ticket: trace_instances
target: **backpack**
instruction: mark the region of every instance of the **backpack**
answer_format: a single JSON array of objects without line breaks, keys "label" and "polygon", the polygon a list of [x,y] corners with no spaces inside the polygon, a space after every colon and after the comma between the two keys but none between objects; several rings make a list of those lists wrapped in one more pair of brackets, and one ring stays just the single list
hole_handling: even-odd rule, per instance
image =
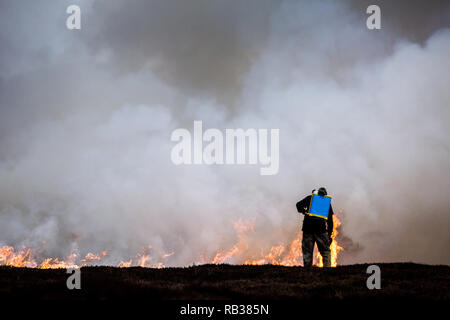
[{"label": "backpack", "polygon": [[316,217],[328,220],[328,215],[331,203],[331,201],[332,197],[328,195],[321,196],[316,193],[313,193],[311,199],[310,205],[308,211],[308,212],[304,213],[307,215]]}]

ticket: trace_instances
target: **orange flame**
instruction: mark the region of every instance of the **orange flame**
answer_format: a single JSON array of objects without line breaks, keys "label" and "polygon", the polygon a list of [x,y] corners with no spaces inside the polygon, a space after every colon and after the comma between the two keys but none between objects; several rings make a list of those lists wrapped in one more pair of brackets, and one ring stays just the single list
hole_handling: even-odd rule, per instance
[{"label": "orange flame", "polygon": [[124,267],[130,267],[132,263],[132,259],[128,260],[130,261],[122,261],[119,263],[119,267],[123,268]]},{"label": "orange flame", "polygon": [[[233,224],[237,235],[237,243],[228,250],[219,250],[214,254],[212,259],[206,259],[203,254],[200,255],[201,261],[214,264],[231,263],[243,263],[249,265],[255,265],[270,264],[288,266],[297,266],[302,264],[302,232],[300,231],[292,242],[286,245],[282,243],[271,247],[268,251],[259,248],[259,255],[250,249],[249,239],[254,231],[253,223],[240,219]],[[37,262],[32,256],[32,250],[29,248],[22,249],[16,252],[14,248],[10,246],[0,247],[0,265],[46,269],[75,267],[96,265],[101,264],[103,259],[108,256],[108,251],[103,251],[99,254],[89,253],[79,260],[76,253],[71,253],[64,261],[57,258],[45,258],[41,262]],[[153,247],[149,245],[143,248],[142,252],[127,261],[121,261],[116,265],[119,267],[126,267],[137,266],[153,268],[163,268],[164,265],[162,261],[174,255],[174,252],[157,254],[160,260],[152,263],[154,256],[150,255]],[[336,239],[341,223],[337,215],[333,215],[334,227],[332,237],[333,241],[330,247],[331,251],[331,267],[337,267],[338,253],[344,249],[338,243]],[[323,266],[322,258],[318,252],[314,258],[314,264],[319,267]],[[76,261],[82,262],[77,265]]]},{"label": "orange flame", "polygon": [[79,267],[73,262],[77,255],[72,254],[67,257],[67,261],[62,261],[57,258],[45,258],[41,263],[37,263],[31,256],[31,249],[23,249],[16,253],[14,248],[10,246],[4,246],[0,248],[0,265],[3,265],[19,267],[25,267],[46,269],[55,268],[62,268]]},{"label": "orange flame", "polygon": [[[302,262],[302,232],[299,232],[296,237],[289,245],[281,244],[271,247],[265,255],[263,248],[258,256],[251,259],[248,258],[244,260],[244,264],[253,265],[259,265],[268,264],[288,266],[299,266]],[[218,251],[210,262],[214,264],[229,263],[233,263],[238,260],[243,256],[252,256],[248,249],[247,237],[249,232],[253,232],[253,226],[251,223],[239,220],[234,224],[238,239],[237,243],[229,251]],[[336,239],[341,222],[335,213],[333,216],[334,226],[332,236],[333,241],[330,247],[331,253],[331,266],[336,268],[338,255],[340,251],[344,250],[338,243]],[[319,267],[323,267],[322,257],[318,251],[314,259],[314,264]]]},{"label": "orange flame", "polygon": [[[337,260],[339,252],[344,250],[344,248],[338,245],[336,238],[338,234],[338,230],[341,225],[341,223],[337,216],[336,217],[336,213],[333,217],[334,226],[332,236],[333,241],[330,247],[331,253],[331,267],[336,267],[337,265]],[[321,256],[319,252],[317,252],[316,257],[317,261],[317,266],[322,267],[323,267],[323,261]],[[340,210],[339,213],[342,213],[342,210]]]}]

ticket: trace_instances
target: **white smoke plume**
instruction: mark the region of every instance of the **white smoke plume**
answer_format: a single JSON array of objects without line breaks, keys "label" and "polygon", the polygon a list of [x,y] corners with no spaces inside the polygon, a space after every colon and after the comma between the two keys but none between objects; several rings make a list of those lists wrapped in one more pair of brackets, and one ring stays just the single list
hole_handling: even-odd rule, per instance
[{"label": "white smoke plume", "polygon": [[[450,64],[450,10],[447,2],[435,1],[423,11],[423,4],[382,4],[382,30],[366,30],[364,5],[350,1],[250,1],[245,5],[239,1],[75,1],[82,9],[82,30],[65,30],[65,8],[74,1],[2,2],[0,17],[0,246],[31,247],[39,255],[64,257],[74,251],[82,253],[108,251],[110,255],[101,263],[110,264],[133,257],[149,244],[154,258],[173,252],[163,263],[176,266],[209,261],[218,250],[228,250],[237,241],[233,223],[241,219],[256,224],[248,244],[257,250],[294,240],[302,222],[294,204],[313,189],[324,185],[333,196],[334,211],[344,210],[341,215],[347,248],[340,262],[404,261],[449,264],[450,190],[450,95],[448,88]],[[192,130],[193,120],[202,120],[205,128],[280,128],[280,170],[276,176],[259,176],[259,166],[175,166],[170,159],[172,130],[181,127]],[[409,13],[422,19],[419,24],[411,24]]]}]

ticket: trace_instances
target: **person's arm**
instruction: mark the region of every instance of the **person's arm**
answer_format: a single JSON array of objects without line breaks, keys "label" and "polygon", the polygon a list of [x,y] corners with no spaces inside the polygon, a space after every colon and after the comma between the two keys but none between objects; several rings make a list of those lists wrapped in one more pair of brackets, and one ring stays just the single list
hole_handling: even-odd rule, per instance
[{"label": "person's arm", "polygon": [[297,210],[299,213],[306,214],[304,213],[308,210],[311,200],[311,196],[309,195],[300,201],[296,204]]},{"label": "person's arm", "polygon": [[334,212],[333,211],[331,203],[330,206],[329,210],[327,223],[328,227],[327,234],[328,232],[328,236],[330,239],[330,245],[331,243],[331,236],[333,231],[334,225],[333,216]]}]

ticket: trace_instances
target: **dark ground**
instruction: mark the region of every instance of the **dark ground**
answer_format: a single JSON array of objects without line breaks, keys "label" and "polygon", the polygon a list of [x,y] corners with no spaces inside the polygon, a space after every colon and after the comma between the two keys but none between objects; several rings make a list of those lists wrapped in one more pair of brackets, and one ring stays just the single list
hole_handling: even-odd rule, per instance
[{"label": "dark ground", "polygon": [[381,290],[367,290],[366,281],[369,276],[366,272],[368,265],[352,265],[326,269],[315,268],[308,270],[301,267],[286,267],[269,265],[259,266],[225,265],[206,265],[178,268],[153,269],[136,267],[125,268],[107,267],[82,267],[81,272],[81,290],[68,290],[66,286],[67,274],[65,269],[46,270],[26,268],[0,267],[0,299],[11,298],[29,298],[42,300],[91,299],[99,300],[112,299],[132,299],[145,297],[155,299],[186,299],[191,300],[216,299],[284,299],[309,300],[318,297],[329,300],[354,299],[421,299],[439,301],[450,301],[450,266],[436,266],[406,263],[378,264],[381,270]]},{"label": "dark ground", "polygon": [[351,265],[328,269],[313,268],[308,270],[301,267],[285,267],[269,265],[259,266],[207,265],[180,268],[151,269],[136,267],[126,268],[104,267],[82,267],[81,272],[81,290],[68,290],[66,286],[67,274],[65,269],[46,270],[0,266],[0,301],[40,301],[44,303],[85,302],[120,301],[120,303],[131,301],[145,301],[154,303],[158,300],[186,300],[177,304],[195,301],[202,303],[209,303],[205,300],[219,300],[248,301],[253,304],[263,301],[282,302],[289,302],[291,306],[297,303],[345,303],[349,304],[366,303],[374,304],[382,302],[415,304],[430,303],[445,306],[450,302],[450,266],[437,266],[406,263],[378,264],[381,270],[381,290],[369,290],[366,286],[366,281],[369,276],[366,272],[368,265]]}]

